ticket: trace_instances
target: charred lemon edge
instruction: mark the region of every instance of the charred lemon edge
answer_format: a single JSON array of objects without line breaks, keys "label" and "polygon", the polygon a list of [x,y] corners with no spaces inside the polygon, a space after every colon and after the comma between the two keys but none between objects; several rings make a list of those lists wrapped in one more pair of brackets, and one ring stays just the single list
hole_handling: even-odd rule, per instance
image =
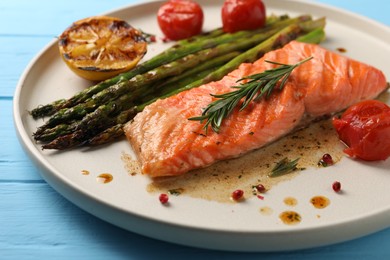
[{"label": "charred lemon edge", "polygon": [[[62,59],[70,70],[72,71],[77,75],[85,79],[92,81],[102,81],[108,79],[125,72],[130,70],[136,66],[144,56],[147,51],[147,41],[143,36],[141,31],[134,28],[129,23],[122,19],[116,17],[106,16],[92,16],[73,22],[58,38],[58,48]],[[143,47],[140,50],[131,61],[129,61],[125,67],[116,68],[115,66],[109,69],[102,69],[97,66],[79,66],[74,59],[69,57],[68,53],[65,51],[64,47],[66,44],[64,40],[71,31],[75,30],[83,24],[88,24],[95,20],[99,20],[116,21],[121,22],[129,26],[129,30],[136,32],[137,37],[133,37],[134,43],[141,43]]]}]

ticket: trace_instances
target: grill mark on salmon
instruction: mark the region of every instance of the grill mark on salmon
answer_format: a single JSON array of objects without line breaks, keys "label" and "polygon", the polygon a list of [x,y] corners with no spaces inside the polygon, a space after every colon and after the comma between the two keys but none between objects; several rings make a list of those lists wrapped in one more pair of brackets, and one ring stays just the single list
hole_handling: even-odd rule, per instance
[{"label": "grill mark on salmon", "polygon": [[[386,78],[381,71],[373,67],[329,51],[317,45],[302,43],[293,41],[281,49],[267,53],[264,57],[253,63],[241,64],[239,68],[229,74],[219,81],[209,83],[156,102],[148,106],[131,121],[125,125],[124,131],[137,156],[140,163],[142,172],[153,177],[179,175],[194,169],[205,167],[217,161],[237,157],[248,152],[262,147],[278,139],[291,132],[309,118],[313,119],[338,112],[359,101],[374,98],[386,89]],[[245,76],[251,75],[277,66],[264,61],[268,60],[288,64],[294,64],[310,56],[314,58],[294,69],[282,91],[274,91],[269,99],[251,103],[246,109],[240,112],[236,109],[222,124],[219,134],[210,130],[206,134],[201,123],[188,120],[188,118],[199,116],[204,108],[215,99],[210,94],[217,94],[233,91],[231,87],[237,85],[236,81]]]}]

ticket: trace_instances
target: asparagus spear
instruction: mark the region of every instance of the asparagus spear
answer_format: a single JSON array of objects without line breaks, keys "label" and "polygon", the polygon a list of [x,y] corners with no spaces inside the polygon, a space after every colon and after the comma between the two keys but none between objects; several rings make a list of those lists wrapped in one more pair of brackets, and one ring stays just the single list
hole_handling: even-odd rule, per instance
[{"label": "asparagus spear", "polygon": [[253,62],[269,51],[276,48],[281,47],[290,41],[298,37],[298,40],[305,42],[320,43],[324,38],[325,17],[320,19],[291,25],[283,29],[265,41],[236,57],[223,66],[214,71],[203,78],[193,82],[182,88],[175,90],[164,96],[160,96],[140,106],[145,106],[159,98],[164,98],[181,92],[207,83],[213,81],[221,79],[222,77],[238,67],[241,63],[248,62]]},{"label": "asparagus spear", "polygon": [[[222,28],[219,28],[193,36],[192,37],[177,41],[176,44],[178,45],[182,45],[195,42],[195,41],[199,41],[212,38],[225,34],[225,33]],[[283,15],[279,16],[275,15],[271,15],[267,17],[266,22],[267,26],[271,25],[276,22],[283,20],[289,19],[289,15]]]},{"label": "asparagus spear", "polygon": [[[99,106],[117,98],[122,95],[129,93],[135,98],[137,98],[134,91],[141,93],[144,91],[141,87],[172,75],[177,75],[190,68],[213,57],[231,52],[232,51],[246,49],[264,40],[279,30],[279,27],[276,28],[264,29],[263,33],[253,35],[245,40],[237,40],[232,42],[221,44],[212,48],[202,50],[195,54],[191,54],[167,64],[161,66],[144,74],[138,75],[129,80],[111,86],[103,90],[84,102],[70,108],[64,108],[54,114],[43,126],[39,127],[34,135],[37,141],[40,135],[47,129],[53,127],[58,124],[63,124],[70,120],[80,119],[90,112],[94,111]],[[286,21],[282,24],[294,22],[303,18],[297,18]]]},{"label": "asparagus spear", "polygon": [[[32,110],[30,114],[35,118],[43,117],[51,115],[60,109],[74,106],[86,100],[95,94],[113,85],[130,79],[139,74],[141,74],[164,64],[168,63],[185,56],[199,51],[205,49],[211,48],[223,43],[227,43],[240,38],[244,38],[261,32],[265,29],[257,29],[259,30],[245,31],[241,31],[231,34],[222,34],[216,37],[212,34],[204,37],[200,40],[186,43],[186,44],[175,45],[151,59],[140,64],[133,69],[110,79],[106,80],[88,88],[78,93],[69,99],[67,100],[58,100],[46,105],[40,106]],[[274,22],[265,28],[273,28],[274,26],[278,26],[278,22]],[[282,22],[286,18],[283,16],[279,18]]]},{"label": "asparagus spear", "polygon": [[218,28],[211,31],[206,32],[199,35],[196,35],[192,37],[180,40],[176,42],[176,45],[183,45],[187,44],[192,43],[206,39],[217,37],[224,34],[224,30],[223,32],[222,28]]},{"label": "asparagus spear", "polygon": [[[203,75],[205,71],[207,71],[212,68],[215,69],[221,66],[235,57],[241,54],[239,51],[232,51],[200,64],[197,66],[178,75],[168,78],[162,82],[158,82],[158,83],[152,86],[152,91],[155,95],[160,96],[160,95],[156,93],[156,89],[159,93],[167,91],[164,89],[169,89],[173,86],[177,86],[174,88],[179,88],[178,85],[182,85],[183,83],[188,81],[190,82],[194,81],[194,77],[199,73]],[[195,77],[198,78],[204,78],[202,77]]]},{"label": "asparagus spear", "polygon": [[[123,135],[123,130],[122,128],[124,123],[119,123],[115,125],[107,128],[96,135],[90,136],[84,134],[79,130],[72,134],[58,138],[49,144],[43,146],[44,149],[66,149],[74,146],[83,144],[88,145],[96,145],[111,141],[119,136]],[[279,47],[279,45],[287,43],[288,41],[297,37],[296,33],[298,33],[301,27],[297,26],[289,26],[289,27],[276,34],[268,40],[243,54],[244,56],[239,59],[258,59],[258,53],[264,53],[271,47]],[[323,40],[323,30],[320,28],[319,30],[315,30],[316,33],[309,33],[304,37],[298,38],[303,41],[314,42]],[[140,111],[150,102],[145,103],[130,109],[133,115]],[[238,66],[236,62],[230,62],[221,67]],[[171,95],[190,88],[186,86],[178,90],[168,94]]]},{"label": "asparagus spear", "polygon": [[325,32],[322,27],[319,28],[315,29],[306,34],[299,37],[295,40],[302,42],[308,43],[317,44],[321,42],[325,39]]},{"label": "asparagus spear", "polygon": [[113,141],[117,138],[123,135],[123,129],[124,124],[135,116],[138,112],[135,107],[134,107],[120,113],[117,117],[111,118],[110,122],[107,122],[110,126],[93,135],[89,135],[92,133],[86,133],[82,130],[76,130],[69,134],[58,137],[52,141],[42,146],[42,149],[53,149],[62,150],[71,148],[77,146],[86,145],[95,146],[101,144],[108,143],[109,141]]},{"label": "asparagus spear", "polygon": [[[36,134],[33,136],[36,140],[44,142],[49,142],[60,136],[70,134],[75,131],[80,130],[89,134],[87,135],[95,135],[94,131],[101,131],[103,127],[106,128],[111,126],[112,118],[122,111],[134,106],[138,102],[133,102],[131,93],[128,95],[123,95],[116,100],[102,106],[93,112],[87,115],[80,121],[76,121],[71,124],[60,124]],[[215,69],[215,68],[220,66],[239,54],[239,52],[232,52],[215,58],[203,63],[200,65],[177,76],[170,78],[167,82],[170,84],[161,84],[155,88],[162,88],[162,90],[157,93],[150,88],[144,94],[144,98],[140,99],[149,101],[151,99],[150,95],[159,95],[168,91],[164,88],[173,88],[175,89],[188,84],[191,80],[195,80],[204,77],[206,72],[209,73],[211,68]],[[75,138],[75,136],[69,136],[69,138]],[[124,118],[120,114],[119,117]]]},{"label": "asparagus spear", "polygon": [[85,145],[94,146],[110,143],[116,140],[120,137],[124,135],[123,126],[123,124],[117,124],[103,131],[95,136],[91,138],[86,141]]},{"label": "asparagus spear", "polygon": [[78,122],[76,120],[75,122],[69,123],[59,124],[52,128],[47,129],[39,133],[34,133],[33,136],[36,141],[45,142],[50,142],[58,137],[63,135],[70,134],[75,131],[76,126]]}]

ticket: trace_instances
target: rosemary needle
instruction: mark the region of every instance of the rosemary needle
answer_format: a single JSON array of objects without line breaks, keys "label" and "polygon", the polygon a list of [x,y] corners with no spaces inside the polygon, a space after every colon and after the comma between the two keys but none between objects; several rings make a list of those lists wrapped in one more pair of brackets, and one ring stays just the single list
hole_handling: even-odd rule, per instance
[{"label": "rosemary needle", "polygon": [[286,158],[284,158],[280,161],[279,161],[268,175],[270,177],[277,177],[291,172],[297,170],[297,166],[299,159],[299,158],[296,159],[291,161]]},{"label": "rosemary needle", "polygon": [[240,111],[246,108],[251,101],[258,101],[263,97],[268,98],[275,88],[282,90],[288,78],[294,69],[313,58],[309,57],[295,64],[286,64],[265,60],[266,62],[280,66],[272,69],[271,69],[239,79],[237,83],[247,79],[247,82],[237,86],[233,86],[236,90],[227,93],[219,94],[209,94],[217,99],[208,105],[203,111],[201,116],[188,118],[191,120],[202,122],[207,119],[204,128],[207,132],[209,124],[214,132],[218,133],[223,120],[228,117],[241,100],[243,100],[240,106]]}]

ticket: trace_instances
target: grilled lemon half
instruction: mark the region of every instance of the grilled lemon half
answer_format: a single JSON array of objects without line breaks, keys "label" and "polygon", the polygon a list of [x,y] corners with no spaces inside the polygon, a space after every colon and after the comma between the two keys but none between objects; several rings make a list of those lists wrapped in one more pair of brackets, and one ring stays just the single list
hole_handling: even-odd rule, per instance
[{"label": "grilled lemon half", "polygon": [[81,77],[93,81],[101,81],[110,78],[135,67],[147,52],[147,43],[140,30],[135,29],[125,21],[117,18],[105,16],[95,16],[80,20],[75,22],[59,36],[58,46],[62,58],[71,70]]}]

